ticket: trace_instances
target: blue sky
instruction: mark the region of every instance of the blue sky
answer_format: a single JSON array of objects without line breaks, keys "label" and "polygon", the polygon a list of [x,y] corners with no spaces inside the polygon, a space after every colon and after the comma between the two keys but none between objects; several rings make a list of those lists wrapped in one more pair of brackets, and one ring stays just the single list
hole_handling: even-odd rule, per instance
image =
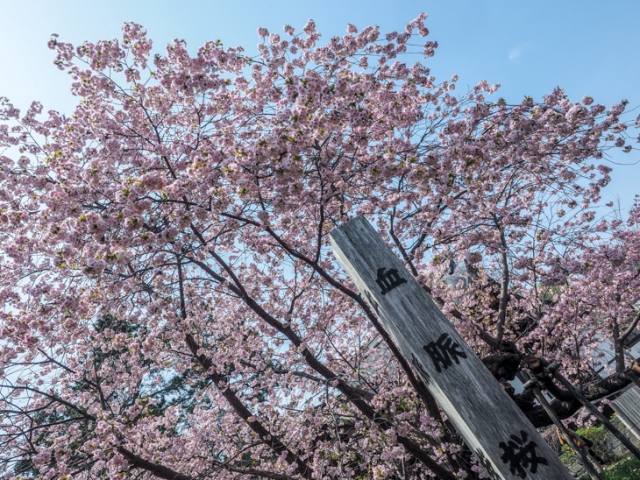
[{"label": "blue sky", "polygon": [[[257,43],[256,28],[263,26],[280,33],[283,25],[290,24],[300,30],[308,18],[313,18],[325,38],[344,33],[348,22],[360,27],[377,24],[385,31],[400,30],[422,10],[429,14],[427,25],[431,32],[430,38],[440,44],[435,57],[428,60],[434,74],[442,80],[456,73],[460,75],[459,90],[482,79],[502,85],[499,95],[514,103],[527,94],[538,99],[558,85],[563,87],[571,99],[579,100],[586,93],[607,106],[626,97],[632,106],[640,106],[640,1],[634,0],[609,2],[585,0],[538,0],[531,2],[508,0],[421,0],[325,0],[319,1],[265,0],[181,0],[92,0],[4,0],[0,5],[0,95],[8,97],[22,109],[33,100],[41,100],[45,108],[70,112],[74,105],[67,76],[52,65],[53,53],[45,46],[52,32],[59,33],[61,40],[76,43],[119,36],[122,22],[132,20],[145,26],[158,49],[174,38],[186,39],[192,52],[206,40],[220,39],[228,46],[242,45],[251,53]],[[626,208],[630,205],[635,193],[640,193],[640,165],[615,167],[612,182],[605,196],[609,200],[617,194]],[[640,158],[640,153],[616,156],[615,161],[633,162]]]}]

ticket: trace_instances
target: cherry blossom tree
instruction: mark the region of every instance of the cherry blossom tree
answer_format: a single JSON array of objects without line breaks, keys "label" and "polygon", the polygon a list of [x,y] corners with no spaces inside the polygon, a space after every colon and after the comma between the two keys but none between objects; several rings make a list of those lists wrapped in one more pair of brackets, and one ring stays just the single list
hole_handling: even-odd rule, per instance
[{"label": "cherry blossom tree", "polygon": [[[610,170],[603,158],[611,147],[631,151],[628,125],[621,120],[626,101],[607,109],[588,97],[573,103],[558,88],[538,103],[529,98],[514,106],[491,96],[499,87],[482,82],[461,95],[454,94],[457,78],[436,82],[424,60],[409,66],[402,55],[419,49],[425,59],[433,55],[438,43],[422,40],[428,33],[422,14],[399,32],[381,35],[378,28],[348,26],[347,34],[323,44],[312,20],[298,33],[288,25],[281,36],[259,28],[258,56],[210,41],[192,55],[178,39],[157,55],[142,26],[126,23],[121,38],[76,46],[51,38],[58,68],[69,73],[78,105],[69,117],[34,103],[24,115],[5,98],[1,104],[0,231],[0,294],[5,305],[0,317],[0,470],[10,478],[253,478],[484,478],[484,472],[330,253],[328,232],[357,215],[366,215],[510,393],[508,382],[534,358],[561,362],[564,373],[593,400],[628,385],[633,361],[624,354],[624,341],[638,324],[640,232],[638,208],[621,220],[600,209],[600,189],[608,183]],[[606,340],[616,346],[616,372],[604,381],[593,374],[594,346]],[[563,418],[578,411],[577,401],[548,378],[546,387],[556,398],[552,405]],[[526,392],[513,397],[537,427],[552,422]]]}]

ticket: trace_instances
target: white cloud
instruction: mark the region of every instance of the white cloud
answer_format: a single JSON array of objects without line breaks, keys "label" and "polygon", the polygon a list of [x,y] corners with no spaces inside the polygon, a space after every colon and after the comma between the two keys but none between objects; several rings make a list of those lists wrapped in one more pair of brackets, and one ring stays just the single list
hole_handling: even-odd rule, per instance
[{"label": "white cloud", "polygon": [[525,43],[516,45],[509,51],[508,57],[510,61],[514,61],[523,56],[525,52],[532,49],[534,43],[530,42]]}]

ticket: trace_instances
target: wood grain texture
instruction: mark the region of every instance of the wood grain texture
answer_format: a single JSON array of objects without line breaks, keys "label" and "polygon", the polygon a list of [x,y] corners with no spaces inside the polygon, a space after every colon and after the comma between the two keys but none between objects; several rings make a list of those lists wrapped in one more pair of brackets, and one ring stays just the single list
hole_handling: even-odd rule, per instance
[{"label": "wood grain texture", "polygon": [[[403,354],[412,364],[442,408],[453,422],[460,433],[488,470],[493,470],[492,478],[507,479],[570,479],[574,478],[462,338],[436,305],[382,240],[375,230],[363,216],[357,218],[330,232],[332,247],[336,257],[363,296],[373,308]],[[389,272],[395,269],[402,282]]]},{"label": "wood grain texture", "polygon": [[634,386],[628,390],[611,402],[611,406],[618,415],[620,419],[627,427],[631,431],[640,439],[640,388]]}]

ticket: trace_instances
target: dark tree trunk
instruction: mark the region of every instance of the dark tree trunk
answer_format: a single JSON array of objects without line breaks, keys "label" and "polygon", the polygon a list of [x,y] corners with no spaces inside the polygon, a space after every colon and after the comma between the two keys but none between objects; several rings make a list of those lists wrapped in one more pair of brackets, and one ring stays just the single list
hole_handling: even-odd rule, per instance
[{"label": "dark tree trunk", "polygon": [[[528,391],[515,395],[507,382],[514,379],[525,363],[534,373],[542,374],[544,369],[539,359],[531,358],[523,361],[523,356],[517,353],[512,349],[511,350],[483,358],[482,361],[498,381],[502,384],[506,391],[535,427],[543,427],[553,424],[551,419],[540,405],[535,404],[532,392]],[[640,359],[637,359],[629,368],[603,379],[598,379],[582,386],[581,392],[589,401],[593,402],[621,390],[633,382],[632,373],[640,374]],[[548,378],[543,388],[556,398],[548,403],[561,419],[569,418],[583,406],[571,393],[559,387]]]}]

